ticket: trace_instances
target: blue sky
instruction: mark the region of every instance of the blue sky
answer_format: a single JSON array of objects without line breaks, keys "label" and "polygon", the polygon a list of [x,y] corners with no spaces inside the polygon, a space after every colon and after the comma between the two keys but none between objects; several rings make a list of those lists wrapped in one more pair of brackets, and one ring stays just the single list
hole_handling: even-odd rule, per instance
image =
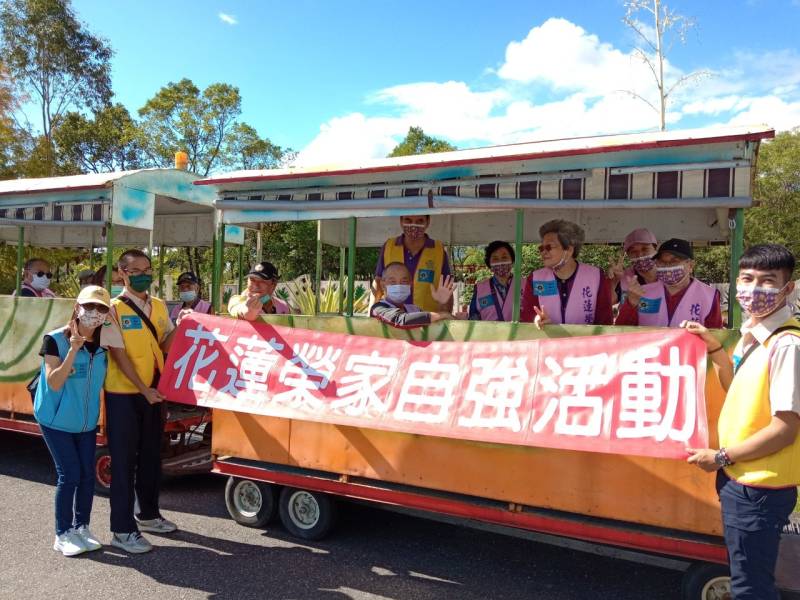
[{"label": "blue sky", "polygon": [[[243,99],[243,119],[277,143],[301,151],[301,160],[316,162],[385,155],[411,125],[420,124],[428,133],[449,139],[460,147],[535,139],[647,129],[657,125],[655,112],[618,90],[631,88],[652,99],[653,90],[645,65],[630,56],[635,38],[621,22],[624,10],[621,0],[543,2],[539,1],[294,0],[290,2],[244,1],[121,1],[73,0],[75,10],[92,31],[108,39],[114,50],[113,83],[117,96],[133,113],[165,83],[188,77],[201,87],[219,81],[239,86]],[[782,130],[800,125],[800,51],[796,37],[800,24],[800,0],[681,0],[670,3],[677,11],[694,17],[699,25],[685,45],[675,44],[666,71],[673,78],[702,68],[714,75],[675,97],[669,117],[671,129],[729,123],[768,123]]]}]

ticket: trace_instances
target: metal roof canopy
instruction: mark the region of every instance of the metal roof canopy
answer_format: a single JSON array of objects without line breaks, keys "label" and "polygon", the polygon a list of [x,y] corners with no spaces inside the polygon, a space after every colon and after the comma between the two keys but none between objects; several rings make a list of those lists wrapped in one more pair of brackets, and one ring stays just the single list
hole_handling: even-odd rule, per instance
[{"label": "metal roof canopy", "polygon": [[[210,189],[192,185],[198,175],[175,169],[144,169],[130,171],[45,178],[0,181],[0,240],[16,244],[20,225],[24,228],[25,244],[43,247],[105,247],[104,228],[109,221],[114,225],[114,246],[147,246],[151,244],[177,247],[188,246],[212,246],[215,226],[214,192]],[[225,229],[229,243],[243,243],[243,228],[236,226]]]},{"label": "metal roof canopy", "polygon": [[[751,206],[753,168],[760,140],[774,137],[774,130],[763,126],[717,128],[555,140],[370,161],[361,164],[235,172],[195,182],[196,187],[213,186],[217,193],[216,206],[223,211],[223,222],[254,225],[263,222],[298,220],[322,220],[321,240],[340,248],[348,245],[347,218],[358,217],[357,246],[378,246],[399,231],[398,217],[407,214],[433,214],[430,235],[447,243],[470,245],[484,244],[494,239],[510,239],[514,236],[515,209],[524,209],[524,242],[539,241],[538,226],[552,218],[570,219],[584,226],[587,243],[620,242],[633,227],[650,227],[660,240],[677,235],[698,242],[722,242],[729,238],[729,210]],[[667,176],[678,182],[673,192],[665,198],[661,185]],[[612,181],[625,181],[627,194],[611,193]],[[724,194],[709,187],[712,176],[723,179]]]}]

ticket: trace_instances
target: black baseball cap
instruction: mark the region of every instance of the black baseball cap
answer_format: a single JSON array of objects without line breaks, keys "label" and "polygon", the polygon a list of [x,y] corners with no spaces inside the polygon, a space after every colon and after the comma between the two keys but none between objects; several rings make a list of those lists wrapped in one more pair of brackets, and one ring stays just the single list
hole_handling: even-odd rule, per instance
[{"label": "black baseball cap", "polygon": [[177,285],[182,283],[187,282],[195,284],[199,284],[199,280],[197,276],[192,272],[185,272],[180,274],[177,280]]},{"label": "black baseball cap", "polygon": [[663,243],[659,248],[655,258],[657,258],[664,252],[668,252],[681,258],[693,260],[693,250],[690,242],[682,239],[672,238]]},{"label": "black baseball cap", "polygon": [[248,274],[248,277],[258,277],[266,281],[273,280],[277,280],[279,276],[277,268],[269,262],[264,261],[255,265]]}]

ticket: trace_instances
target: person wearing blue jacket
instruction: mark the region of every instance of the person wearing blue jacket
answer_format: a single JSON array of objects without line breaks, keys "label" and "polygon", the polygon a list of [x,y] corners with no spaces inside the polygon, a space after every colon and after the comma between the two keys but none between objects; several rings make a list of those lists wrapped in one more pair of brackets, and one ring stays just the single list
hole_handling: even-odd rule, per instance
[{"label": "person wearing blue jacket", "polygon": [[88,528],[94,493],[94,464],[96,432],[100,408],[100,396],[107,370],[107,352],[99,345],[101,327],[106,321],[110,306],[110,294],[100,286],[88,286],[80,290],[69,325],[46,333],[40,353],[43,359],[34,399],[34,414],[56,467],[57,479],[55,498],[55,523],[56,535],[53,548],[66,556],[73,556],[103,547]]}]

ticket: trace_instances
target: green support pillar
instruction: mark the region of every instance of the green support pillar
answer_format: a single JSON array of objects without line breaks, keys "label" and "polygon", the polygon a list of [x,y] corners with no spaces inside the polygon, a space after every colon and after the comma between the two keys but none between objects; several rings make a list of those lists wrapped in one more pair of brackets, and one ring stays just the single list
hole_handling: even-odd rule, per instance
[{"label": "green support pillar", "polygon": [[162,244],[158,248],[158,256],[159,260],[158,275],[158,283],[159,297],[166,298],[164,287],[164,264],[165,248]]},{"label": "green support pillar", "polygon": [[244,261],[245,245],[244,243],[238,246],[238,290],[240,294],[243,292],[244,280]]},{"label": "green support pillar", "polygon": [[224,248],[225,226],[220,222],[217,228],[217,232],[214,240],[213,255],[212,284],[212,304],[214,312],[219,314],[221,302],[222,275],[223,271]]},{"label": "green support pillar", "polygon": [[89,267],[91,270],[95,270],[95,258],[94,247],[90,245],[89,252]]},{"label": "green support pillar", "polygon": [[113,250],[114,245],[113,234],[113,224],[109,221],[106,225],[106,263],[105,286],[107,290],[111,291],[112,279],[112,272],[114,267]]},{"label": "green support pillar", "polygon": [[345,296],[344,292],[346,268],[346,249],[343,247],[340,248],[339,263],[339,284],[338,288],[339,292],[339,298],[338,313],[341,315],[344,311],[344,302]]},{"label": "green support pillar", "polygon": [[522,259],[524,231],[524,209],[516,209],[515,244],[515,255],[513,285],[513,301],[514,299],[512,318],[512,322],[519,322],[520,318],[521,299]]},{"label": "green support pillar", "polygon": [[347,306],[346,312],[347,316],[353,316],[354,310],[355,272],[357,226],[356,217],[350,217],[348,231],[349,236],[348,253]]},{"label": "green support pillar", "polygon": [[24,226],[18,226],[17,258],[16,285],[15,286],[17,296],[21,295],[21,287],[23,278],[24,260],[24,237],[25,233]]},{"label": "green support pillar", "polygon": [[321,229],[321,220],[317,220],[316,252],[315,273],[314,290],[315,288],[315,314],[319,314],[321,307],[321,289],[322,267],[322,252]]},{"label": "green support pillar", "polygon": [[729,282],[728,303],[728,327],[731,329],[740,329],[742,319],[741,308],[736,300],[736,280],[738,276],[738,264],[744,249],[744,214],[742,208],[737,208],[733,218],[734,227],[731,232],[731,256]]}]

